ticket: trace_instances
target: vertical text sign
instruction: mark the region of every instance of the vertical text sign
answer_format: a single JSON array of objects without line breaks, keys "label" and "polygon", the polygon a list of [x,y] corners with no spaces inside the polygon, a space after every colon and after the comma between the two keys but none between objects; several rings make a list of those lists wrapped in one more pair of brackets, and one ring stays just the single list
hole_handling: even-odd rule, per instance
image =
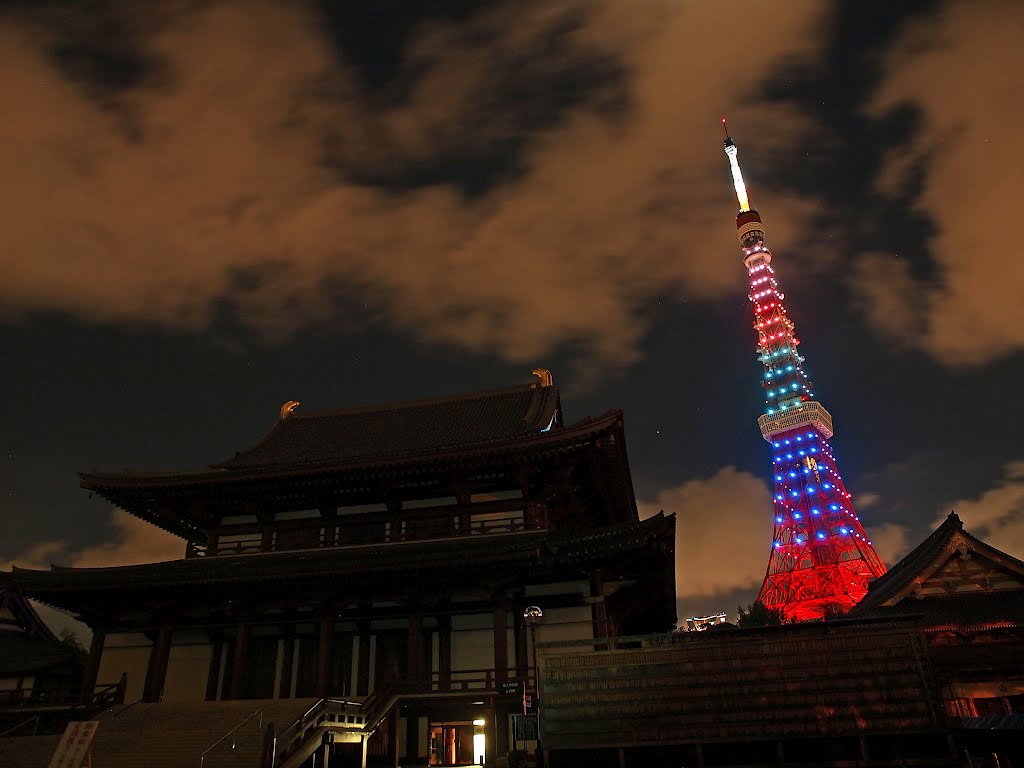
[{"label": "vertical text sign", "polygon": [[80,768],[86,760],[92,740],[99,725],[99,721],[84,721],[69,723],[47,768]]}]

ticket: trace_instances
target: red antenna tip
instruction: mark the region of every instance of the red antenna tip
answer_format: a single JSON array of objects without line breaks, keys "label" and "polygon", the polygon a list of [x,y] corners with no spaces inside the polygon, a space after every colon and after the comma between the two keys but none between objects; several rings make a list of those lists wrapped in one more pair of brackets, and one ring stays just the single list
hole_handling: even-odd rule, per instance
[{"label": "red antenna tip", "polygon": [[727,117],[723,116],[722,121],[723,129],[727,138],[729,137],[726,118]]}]

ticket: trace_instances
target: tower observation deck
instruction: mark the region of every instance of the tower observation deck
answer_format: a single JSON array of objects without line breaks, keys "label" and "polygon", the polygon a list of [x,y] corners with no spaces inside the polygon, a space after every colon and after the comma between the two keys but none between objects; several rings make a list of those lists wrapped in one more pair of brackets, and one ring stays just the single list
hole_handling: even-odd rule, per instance
[{"label": "tower observation deck", "polygon": [[787,619],[806,620],[845,613],[866,594],[868,582],[886,571],[867,536],[840,475],[829,442],[834,433],[831,414],[816,400],[798,348],[800,342],[784,305],[784,295],[777,280],[760,215],[750,206],[738,159],[738,150],[726,127],[725,151],[728,156],[739,207],[736,222],[743,260],[749,276],[749,297],[754,309],[754,328],[757,334],[756,357],[763,367],[764,413],[757,418],[762,437],[772,445],[774,485],[774,531],[767,571],[757,599],[772,609],[781,609]]}]

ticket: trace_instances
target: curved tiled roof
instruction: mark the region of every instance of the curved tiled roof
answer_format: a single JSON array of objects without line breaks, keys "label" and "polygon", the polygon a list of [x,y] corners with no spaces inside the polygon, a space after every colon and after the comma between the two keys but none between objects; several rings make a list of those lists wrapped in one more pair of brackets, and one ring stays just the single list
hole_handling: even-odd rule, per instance
[{"label": "curved tiled roof", "polygon": [[242,470],[302,465],[343,464],[381,458],[427,454],[446,449],[480,446],[535,434],[549,427],[556,416],[559,398],[558,387],[526,385],[505,389],[474,393],[445,398],[310,414],[295,413],[280,420],[259,443],[214,466],[219,469]]}]

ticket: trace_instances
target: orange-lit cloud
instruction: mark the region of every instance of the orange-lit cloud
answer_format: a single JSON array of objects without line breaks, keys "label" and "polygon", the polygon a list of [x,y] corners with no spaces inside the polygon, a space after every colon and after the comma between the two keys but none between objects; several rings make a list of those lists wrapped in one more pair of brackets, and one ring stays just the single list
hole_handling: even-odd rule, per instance
[{"label": "orange-lit cloud", "polygon": [[[999,484],[974,498],[957,500],[950,503],[949,508],[957,513],[963,522],[966,529],[991,545],[1017,558],[1024,559],[1024,460],[1016,460],[1004,466],[1004,475]],[[935,526],[940,525],[948,513],[948,509],[936,519]]]},{"label": "orange-lit cloud", "polygon": [[[232,307],[243,322],[273,337],[310,323],[324,323],[337,309],[339,287],[352,308],[417,336],[495,352],[511,360],[533,360],[563,342],[576,342],[589,358],[622,363],[634,358],[648,322],[645,309],[655,296],[710,298],[744,293],[731,222],[734,205],[716,119],[724,109],[764,158],[805,127],[793,110],[756,99],[759,83],[786,56],[814,56],[821,4],[805,0],[770,7],[754,0],[737,0],[727,14],[709,3],[582,3],[574,10],[583,22],[570,38],[621,63],[627,85],[623,105],[585,102],[527,138],[518,173],[476,198],[444,182],[397,191],[359,183],[342,169],[377,169],[398,162],[413,166],[441,146],[504,140],[501,105],[483,106],[491,54],[530,49],[559,12],[540,2],[495,10],[475,37],[440,22],[421,28],[407,55],[422,70],[407,100],[395,107],[370,109],[355,77],[340,67],[316,21],[295,5],[255,2],[215,4],[164,15],[138,38],[147,54],[163,62],[163,76],[120,94],[113,105],[61,75],[47,55],[47,40],[11,17],[0,18],[0,100],[10,110],[0,125],[0,268],[0,302],[9,316],[56,309],[93,322],[148,323],[173,329],[204,330],[219,305]],[[773,244],[783,249],[815,207],[804,201],[773,196],[769,225]],[[740,67],[732,41],[746,9],[758,17],[757,44],[746,46]],[[765,189],[751,170],[753,200]]]},{"label": "orange-lit cloud", "polygon": [[973,3],[947,3],[942,12],[917,23],[898,41],[885,65],[886,75],[871,105],[871,114],[880,115],[907,104],[920,111],[920,125],[912,145],[891,152],[877,182],[881,194],[900,195],[910,189],[916,172],[924,170],[923,185],[914,203],[933,221],[937,232],[928,245],[937,263],[934,279],[922,280],[913,275],[908,261],[899,256],[874,254],[861,260],[855,273],[855,284],[867,303],[868,316],[875,327],[900,343],[920,346],[949,366],[981,364],[1024,348],[1024,262],[1013,253],[1014,216],[1024,205],[1024,146],[1014,136],[1024,116],[1024,91],[1020,74],[1019,37],[1024,24],[1024,4],[993,0]]},{"label": "orange-lit cloud", "polygon": [[137,518],[116,507],[111,513],[108,523],[109,538],[102,543],[77,549],[71,548],[64,540],[50,540],[37,543],[8,562],[0,564],[0,570],[8,570],[15,565],[23,568],[48,569],[53,564],[76,567],[101,567],[129,565],[180,559],[184,556],[184,543],[181,539]]},{"label": "orange-lit cloud", "polygon": [[752,474],[732,467],[725,467],[709,478],[693,480],[660,492],[654,501],[639,504],[641,517],[647,517],[661,510],[677,514],[676,541],[676,590],[678,599],[723,595],[742,589],[756,589],[762,583],[768,561],[773,530],[771,493],[765,483]]},{"label": "orange-lit cloud", "polygon": [[909,539],[910,529],[906,526],[894,523],[883,523],[879,525],[867,527],[866,532],[874,550],[887,566],[891,566],[900,560],[910,549],[910,543]]}]

